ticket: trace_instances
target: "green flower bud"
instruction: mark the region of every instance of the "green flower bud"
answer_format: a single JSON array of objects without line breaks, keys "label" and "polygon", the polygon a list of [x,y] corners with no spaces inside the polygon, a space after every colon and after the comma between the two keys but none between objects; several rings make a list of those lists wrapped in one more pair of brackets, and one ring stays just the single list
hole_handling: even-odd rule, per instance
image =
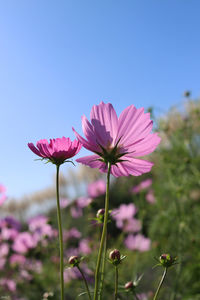
[{"label": "green flower bud", "polygon": [[71,256],[68,261],[69,264],[73,267],[77,267],[79,265],[80,261],[78,257],[79,256]]}]

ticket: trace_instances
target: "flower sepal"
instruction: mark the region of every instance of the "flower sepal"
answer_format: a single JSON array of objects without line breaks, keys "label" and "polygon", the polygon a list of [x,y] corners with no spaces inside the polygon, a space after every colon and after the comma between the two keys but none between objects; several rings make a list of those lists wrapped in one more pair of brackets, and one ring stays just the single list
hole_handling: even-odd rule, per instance
[{"label": "flower sepal", "polygon": [[128,256],[121,255],[119,250],[115,249],[114,250],[110,252],[108,261],[115,266],[117,266]]},{"label": "flower sepal", "polygon": [[158,258],[160,259],[155,259],[158,261],[158,265],[157,263],[153,268],[158,267],[156,266],[161,266],[165,268],[168,268],[174,265],[178,264],[177,259],[177,257],[173,257],[169,254],[163,254]]}]

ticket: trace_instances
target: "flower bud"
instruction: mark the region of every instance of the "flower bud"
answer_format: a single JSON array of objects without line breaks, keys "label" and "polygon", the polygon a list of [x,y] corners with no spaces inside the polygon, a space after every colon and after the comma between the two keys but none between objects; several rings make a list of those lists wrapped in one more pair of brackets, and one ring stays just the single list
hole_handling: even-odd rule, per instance
[{"label": "flower bud", "polygon": [[103,215],[104,217],[105,209],[101,208],[103,209],[99,209],[97,212],[96,217],[98,218],[102,218]]},{"label": "flower bud", "polygon": [[192,93],[188,90],[187,89],[184,93],[184,97],[189,98],[191,94]]},{"label": "flower bud", "polygon": [[162,254],[159,259],[160,263],[163,267],[167,268],[173,265],[174,263],[175,265],[176,258],[174,258],[169,254]]},{"label": "flower bud", "polygon": [[114,249],[114,250],[110,252],[109,256],[110,260],[115,260],[119,261],[120,259],[120,251],[116,249]]},{"label": "flower bud", "polygon": [[74,267],[78,266],[80,262],[78,256],[71,256],[68,261],[69,264],[73,266],[71,267]]},{"label": "flower bud", "polygon": [[132,281],[128,282],[125,284],[125,289],[132,289],[134,286]]}]

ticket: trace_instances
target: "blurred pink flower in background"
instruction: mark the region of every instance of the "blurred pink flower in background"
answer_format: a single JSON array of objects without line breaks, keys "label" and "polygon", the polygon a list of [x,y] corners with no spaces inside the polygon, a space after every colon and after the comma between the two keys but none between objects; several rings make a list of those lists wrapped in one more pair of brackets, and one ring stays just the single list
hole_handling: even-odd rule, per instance
[{"label": "blurred pink flower in background", "polygon": [[92,199],[87,197],[80,197],[76,199],[73,203],[73,204],[70,209],[71,216],[74,218],[78,218],[82,216],[83,214],[83,208],[87,207],[92,201]]},{"label": "blurred pink flower in background", "polygon": [[0,227],[14,228],[19,231],[21,229],[21,225],[19,221],[18,220],[11,216],[8,216],[2,219],[0,219]]},{"label": "blurred pink flower in background", "polygon": [[112,212],[112,215],[115,220],[120,221],[126,220],[131,218],[136,214],[137,210],[136,206],[132,203],[128,204],[121,204],[118,209],[114,209]]},{"label": "blurred pink flower in background", "polygon": [[78,229],[74,227],[72,228],[69,230],[64,232],[66,233],[64,235],[66,240],[75,239],[73,238],[77,239],[81,238],[82,235],[80,231],[78,231]]},{"label": "blurred pink flower in background", "polygon": [[62,198],[61,200],[60,198],[60,206],[61,208],[65,208],[69,206],[71,201],[70,200],[66,198]]},{"label": "blurred pink flower in background", "polygon": [[26,261],[26,257],[20,254],[13,254],[11,255],[9,260],[11,265],[23,265]]},{"label": "blurred pink flower in background", "polygon": [[0,270],[3,270],[6,263],[6,258],[0,258]]},{"label": "blurred pink flower in background", "polygon": [[4,287],[6,289],[11,292],[15,292],[16,290],[16,282],[14,280],[6,278],[2,278],[1,280],[0,278],[0,285]]},{"label": "blurred pink flower in background", "polygon": [[140,220],[133,218],[137,211],[137,210],[136,206],[132,203],[128,204],[121,204],[118,209],[114,209],[111,214],[113,219],[115,219],[116,223],[116,226],[121,229],[125,232],[138,232],[141,228],[141,224]]},{"label": "blurred pink flower in background", "polygon": [[0,220],[0,227],[1,231],[0,240],[14,240],[18,234],[21,227],[21,224],[15,218],[11,217],[6,217],[1,219]]},{"label": "blurred pink flower in background", "polygon": [[[82,277],[78,269],[77,268],[73,268],[69,267],[70,268],[66,268],[64,274],[64,279],[65,283],[67,283],[71,281],[71,280],[78,279],[82,280]],[[81,268],[88,282],[92,282],[93,280],[93,272],[88,268],[86,264],[82,263],[82,264]]]},{"label": "blurred pink flower in background", "polygon": [[9,245],[6,243],[2,243],[0,246],[0,258],[6,257],[8,255],[9,251]]},{"label": "blurred pink flower in background", "polygon": [[133,218],[131,219],[129,219],[124,222],[123,229],[124,232],[136,232],[140,231],[142,226],[141,227],[141,223],[140,220]]},{"label": "blurred pink flower in background", "polygon": [[130,233],[124,241],[125,246],[129,249],[132,250],[137,250],[141,252],[147,251],[150,250],[151,242],[151,240],[147,238],[140,234],[135,235],[131,234]]},{"label": "blurred pink flower in background", "polygon": [[6,193],[6,187],[4,185],[0,184],[0,206],[4,203],[7,198]]},{"label": "blurred pink flower in background", "polygon": [[148,191],[148,194],[147,192],[145,199],[146,197],[147,202],[151,203],[149,204],[154,204],[156,201],[153,190],[152,189]]},{"label": "blurred pink flower in background", "polygon": [[152,184],[152,179],[147,179],[143,181],[136,186],[134,186],[131,191],[131,192],[135,194],[138,193],[143,190],[149,188]]},{"label": "blurred pink flower in background", "polygon": [[28,147],[37,155],[43,158],[48,159],[53,163],[57,164],[61,164],[65,162],[68,159],[76,155],[80,150],[82,146],[80,142],[76,140],[73,141],[73,142],[69,139],[71,138],[61,137],[63,138],[50,139],[50,143],[46,139],[42,139],[37,142],[35,147],[33,143],[28,143]]},{"label": "blurred pink flower in background", "polygon": [[29,220],[28,222],[29,226],[29,230],[33,233],[33,239],[38,242],[42,240],[43,240],[44,237],[54,237],[54,229],[48,223],[48,219],[47,217],[43,215],[39,215],[39,216],[34,217]]},{"label": "blurred pink flower in background", "polygon": [[89,241],[90,243],[89,239],[82,239],[79,243],[79,252],[84,255],[86,255],[90,254],[92,250],[91,249],[89,245]]},{"label": "blurred pink flower in background", "polygon": [[37,246],[37,242],[29,232],[22,232],[20,233],[19,233],[13,243],[12,248],[15,252],[20,253],[26,253],[31,249]]},{"label": "blurred pink flower in background", "polygon": [[102,172],[107,172],[107,164],[109,161],[112,165],[111,172],[115,177],[133,175],[138,176],[151,170],[153,163],[137,158],[149,154],[155,150],[161,139],[156,133],[151,133],[153,125],[153,121],[150,120],[150,113],[144,113],[144,108],[137,109],[132,105],[123,110],[122,114],[118,118],[112,104],[102,102],[98,105],[93,105],[90,116],[91,120],[91,124],[84,115],[82,118],[82,127],[86,140],[82,137],[73,129],[76,136],[86,149],[95,153],[96,154],[77,159],[77,161],[92,168],[98,168]]},{"label": "blurred pink flower in background", "polygon": [[106,184],[104,180],[102,179],[100,179],[88,185],[87,190],[89,197],[94,198],[105,194],[106,190]]}]

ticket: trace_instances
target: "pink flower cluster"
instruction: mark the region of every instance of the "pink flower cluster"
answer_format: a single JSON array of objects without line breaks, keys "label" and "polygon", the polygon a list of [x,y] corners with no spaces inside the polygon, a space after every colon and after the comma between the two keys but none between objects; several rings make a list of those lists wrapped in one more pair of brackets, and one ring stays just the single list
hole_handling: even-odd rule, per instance
[{"label": "pink flower cluster", "polygon": [[104,195],[106,191],[106,184],[104,180],[102,179],[100,179],[88,185],[87,190],[89,197],[94,198],[98,197],[99,196]]},{"label": "pink flower cluster", "polygon": [[137,194],[141,192],[142,191],[146,191],[147,189],[147,192],[145,196],[146,200],[151,204],[155,203],[156,200],[155,199],[154,193],[152,187],[151,189],[152,183],[152,179],[146,179],[136,186],[134,186],[131,190],[131,191],[133,194]]},{"label": "pink flower cluster", "polygon": [[[0,281],[0,286],[6,291],[13,293],[16,291],[17,284],[21,282],[28,281],[32,279],[34,273],[40,273],[42,269],[42,264],[39,260],[35,259],[31,259],[29,255],[29,251],[36,248],[40,243],[45,244],[44,242],[55,236],[55,232],[48,223],[48,219],[44,216],[41,216],[30,219],[28,223],[28,227],[27,231],[21,231],[22,226],[19,221],[12,217],[8,217],[0,219],[0,272],[3,271],[4,275]],[[10,265],[13,270],[17,270],[17,278],[14,274],[11,280],[9,272],[7,277],[5,267],[7,263]]]},{"label": "pink flower cluster", "polygon": [[150,250],[151,241],[149,239],[138,233],[141,229],[141,221],[133,217],[137,214],[137,209],[133,203],[129,203],[131,204],[121,204],[119,208],[112,211],[112,217],[116,222],[116,226],[126,233],[129,233],[125,240],[124,241],[125,246],[129,249],[132,250],[137,250],[141,252]]},{"label": "pink flower cluster", "polygon": [[141,227],[141,225],[140,221],[135,218],[134,217],[137,212],[137,209],[133,203],[129,203],[131,204],[121,204],[119,208],[112,211],[112,216],[114,220],[115,218],[116,224],[116,226],[125,232],[136,232],[140,231]]}]

